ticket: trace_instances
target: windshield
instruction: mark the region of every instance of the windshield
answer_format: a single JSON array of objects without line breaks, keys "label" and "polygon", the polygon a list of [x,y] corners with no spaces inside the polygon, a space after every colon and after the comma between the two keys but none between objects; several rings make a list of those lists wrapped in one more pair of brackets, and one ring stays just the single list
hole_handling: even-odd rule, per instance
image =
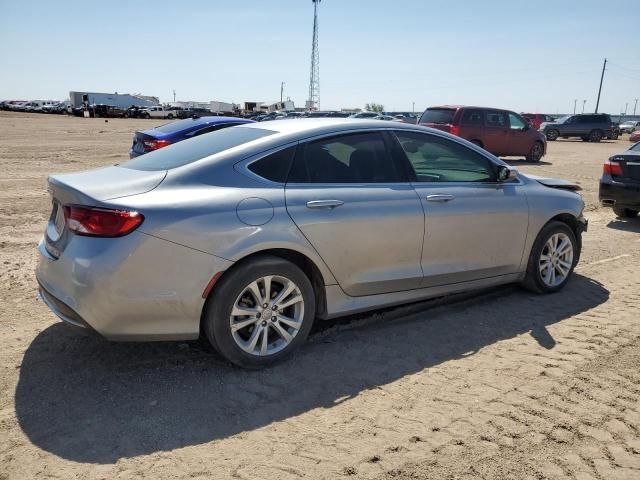
[{"label": "windshield", "polygon": [[174,144],[164,148],[142,155],[118,166],[139,170],[152,171],[171,169],[182,166],[246,143],[271,135],[277,132],[264,129],[240,127],[233,127],[216,131]]},{"label": "windshield", "polygon": [[420,120],[420,123],[448,124],[452,122],[455,114],[455,110],[451,109],[427,109],[423,114]]}]

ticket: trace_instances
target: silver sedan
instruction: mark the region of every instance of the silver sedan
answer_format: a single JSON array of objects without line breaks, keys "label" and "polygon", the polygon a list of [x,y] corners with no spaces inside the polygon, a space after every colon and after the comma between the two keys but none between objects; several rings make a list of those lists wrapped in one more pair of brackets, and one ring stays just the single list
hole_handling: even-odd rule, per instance
[{"label": "silver sedan", "polygon": [[260,367],[285,357],[305,340],[315,319],[324,319],[447,294],[515,282],[541,293],[558,291],[567,283],[580,256],[581,234],[586,228],[582,199],[571,182],[525,176],[482,149],[456,136],[413,125],[380,121],[324,118],[250,124],[210,133],[108,168],[48,177],[53,209],[39,251],[37,274],[42,300],[65,322],[94,331],[111,340],[163,340],[194,339],[203,334],[226,359],[243,367]]}]

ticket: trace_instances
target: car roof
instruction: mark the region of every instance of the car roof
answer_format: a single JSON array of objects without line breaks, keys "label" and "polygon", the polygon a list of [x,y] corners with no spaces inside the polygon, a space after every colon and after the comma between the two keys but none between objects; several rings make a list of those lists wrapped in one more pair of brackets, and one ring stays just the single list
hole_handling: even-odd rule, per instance
[{"label": "car roof", "polygon": [[440,106],[435,106],[429,107],[425,110],[438,109],[449,109],[453,110],[462,109],[478,109],[491,110],[508,112],[512,112],[512,110],[505,109],[501,108],[481,106],[467,105],[442,105]]},{"label": "car roof", "polygon": [[356,119],[352,118],[318,117],[314,118],[295,118],[287,121],[265,122],[266,123],[259,122],[243,125],[241,126],[247,128],[255,128],[272,131],[281,136],[291,136],[293,141],[294,138],[302,138],[329,133],[337,133],[360,129],[414,129],[432,130],[413,125],[393,122],[384,122],[380,120]]}]

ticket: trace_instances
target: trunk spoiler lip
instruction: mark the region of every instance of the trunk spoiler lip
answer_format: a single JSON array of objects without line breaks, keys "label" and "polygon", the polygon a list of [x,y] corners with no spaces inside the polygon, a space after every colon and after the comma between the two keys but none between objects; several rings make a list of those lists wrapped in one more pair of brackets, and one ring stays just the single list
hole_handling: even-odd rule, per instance
[{"label": "trunk spoiler lip", "polygon": [[[139,182],[133,178],[129,188],[119,192],[116,189],[109,191],[109,186],[99,185],[96,180],[90,182],[96,184],[94,190],[85,191],[82,184],[84,179],[82,179],[83,174],[89,175],[96,172],[111,170],[115,168],[123,170],[136,171],[116,166],[110,166],[83,172],[54,174],[48,176],[47,191],[62,204],[77,204],[92,207],[108,206],[106,202],[120,198],[147,193],[153,190],[163,183],[169,171],[163,170],[154,171],[153,179],[146,179],[141,175]],[[148,175],[153,172],[143,171]],[[76,183],[81,183],[79,188]]]}]

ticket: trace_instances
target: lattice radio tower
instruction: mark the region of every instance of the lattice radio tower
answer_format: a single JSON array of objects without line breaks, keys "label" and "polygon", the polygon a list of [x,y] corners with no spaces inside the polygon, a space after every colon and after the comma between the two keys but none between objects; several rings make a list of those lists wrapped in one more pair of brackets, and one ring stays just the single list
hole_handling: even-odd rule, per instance
[{"label": "lattice radio tower", "polygon": [[319,73],[319,58],[318,35],[318,12],[317,7],[321,0],[312,0],[314,7],[313,39],[312,43],[311,62],[309,93],[309,98],[306,104],[306,108],[309,110],[319,110],[320,106],[320,96]]}]

